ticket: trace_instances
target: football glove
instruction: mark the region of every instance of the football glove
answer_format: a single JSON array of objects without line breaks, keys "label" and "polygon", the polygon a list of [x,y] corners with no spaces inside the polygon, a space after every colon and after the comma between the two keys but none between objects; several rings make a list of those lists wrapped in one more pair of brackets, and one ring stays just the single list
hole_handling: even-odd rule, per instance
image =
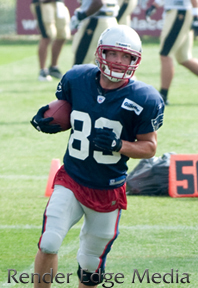
[{"label": "football glove", "polygon": [[77,29],[80,23],[80,21],[81,21],[87,17],[86,13],[78,10],[77,8],[74,12],[74,14],[71,18],[70,23],[70,30],[73,31]]},{"label": "football glove", "polygon": [[156,11],[157,10],[155,6],[153,5],[152,5],[146,10],[145,14],[147,23],[148,22],[152,21],[151,20],[151,17]]},{"label": "football glove", "polygon": [[93,140],[95,146],[103,151],[112,151],[119,152],[122,146],[122,140],[118,138],[117,137],[115,133],[113,131],[105,129],[97,128],[96,131],[96,136]]},{"label": "football glove", "polygon": [[61,131],[61,126],[57,124],[49,124],[54,118],[52,117],[44,118],[44,113],[49,109],[49,105],[48,105],[41,107],[38,111],[36,115],[34,116],[30,122],[33,126],[33,127],[39,131],[41,131],[45,133],[53,134]]},{"label": "football glove", "polygon": [[191,27],[194,31],[195,36],[198,36],[198,16],[194,16],[193,18],[192,27]]}]

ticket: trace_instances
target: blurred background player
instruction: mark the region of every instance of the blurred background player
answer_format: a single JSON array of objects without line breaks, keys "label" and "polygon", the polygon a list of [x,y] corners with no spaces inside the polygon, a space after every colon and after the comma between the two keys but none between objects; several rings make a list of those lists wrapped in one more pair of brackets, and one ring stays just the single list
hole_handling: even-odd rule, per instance
[{"label": "blurred background player", "polygon": [[77,31],[74,36],[72,45],[72,49],[74,56],[73,64],[81,64],[90,63],[94,62],[94,54],[97,44],[99,37],[104,30],[109,27],[117,25],[116,15],[117,16],[119,8],[117,0],[80,0],[81,6],[75,10],[74,14],[71,19],[71,23],[70,26],[72,31],[76,31],[74,30],[77,29]]},{"label": "blurred background player", "polygon": [[[38,52],[40,71],[38,79],[41,81],[51,81],[53,76],[54,77],[59,79],[63,76],[58,67],[58,59],[64,43],[66,39],[70,39],[70,27],[69,29],[70,17],[69,12],[66,6],[64,5],[63,0],[32,0],[31,7],[30,7],[33,14],[36,17],[39,30],[41,34],[41,38],[39,43]],[[47,56],[48,54],[48,48],[51,43],[51,62],[49,68],[46,67]]]},{"label": "blurred background player", "polygon": [[146,17],[148,21],[155,12],[157,8],[164,4],[164,22],[163,27],[160,38],[160,49],[161,71],[161,87],[160,92],[163,98],[166,105],[169,104],[168,97],[168,93],[174,74],[174,66],[173,57],[175,57],[178,63],[182,65],[188,69],[196,75],[198,75],[198,59],[192,57],[193,38],[194,34],[198,36],[198,0],[186,0],[182,1],[172,0],[155,0],[150,8],[146,10]]},{"label": "blurred background player", "polygon": [[[77,273],[79,280],[78,288],[95,287],[104,280],[96,275],[99,271],[104,274],[107,256],[110,251],[114,241],[119,234],[118,229],[121,210],[127,208],[126,188],[127,162],[130,158],[149,158],[155,156],[157,145],[157,131],[163,123],[164,103],[158,91],[153,87],[142,82],[131,79],[141,60],[141,41],[137,33],[127,25],[117,25],[105,30],[99,39],[95,54],[97,66],[92,64],[76,65],[65,74],[59,83],[56,93],[56,98],[68,101],[72,107],[70,118],[72,127],[64,159],[64,164],[57,172],[54,182],[54,190],[45,210],[42,234],[40,238],[38,251],[35,260],[35,273],[42,275],[49,272],[52,267],[55,276],[58,266],[58,252],[63,240],[70,229],[74,225],[84,216],[84,220],[80,234],[80,246],[77,254],[78,268]],[[50,106],[41,107],[31,121],[32,125],[39,131],[47,133],[55,133],[60,131],[59,125],[50,125],[51,118],[43,118],[43,114]],[[34,282],[34,288],[51,288],[49,277],[48,284]]]},{"label": "blurred background player", "polygon": [[138,0],[118,0],[119,10],[117,17],[116,17],[119,24],[123,24],[126,25],[131,26],[131,15],[134,10],[136,7],[138,3]]},{"label": "blurred background player", "polygon": [[[131,27],[131,15],[134,10],[136,7],[138,3],[138,0],[118,0],[119,10],[117,17],[116,17],[118,24],[122,24],[127,25],[130,27]],[[136,80],[137,80],[137,78],[134,74],[133,79]]]}]

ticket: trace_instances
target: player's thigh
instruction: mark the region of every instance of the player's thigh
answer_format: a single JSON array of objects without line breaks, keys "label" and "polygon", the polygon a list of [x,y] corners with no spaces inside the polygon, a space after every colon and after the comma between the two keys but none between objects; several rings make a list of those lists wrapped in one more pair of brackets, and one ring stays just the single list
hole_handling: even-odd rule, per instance
[{"label": "player's thigh", "polygon": [[119,24],[122,24],[130,26],[131,15],[138,3],[138,0],[129,0],[127,1],[123,0],[119,0],[118,3],[120,7],[119,14],[119,18],[118,20]]},{"label": "player's thigh", "polygon": [[185,39],[178,50],[177,51],[175,55],[175,57],[178,63],[184,63],[184,62],[189,60],[192,59],[192,52],[193,44],[193,40],[194,34],[193,36],[193,31],[189,31],[186,36]]},{"label": "player's thigh", "polygon": [[167,42],[168,37],[171,37],[171,32],[173,29],[173,27],[177,17],[177,10],[174,9],[174,10],[167,11],[164,16],[163,28],[162,29],[160,37],[160,51],[161,55],[165,56],[169,56],[168,55],[174,43],[175,38],[174,40],[173,38],[170,44],[170,41]]},{"label": "player's thigh", "polygon": [[[58,15],[58,11],[57,10],[56,17],[56,23],[57,35],[57,39],[70,39],[71,37],[70,26],[70,16],[68,8],[62,3],[63,4],[61,8],[61,15]],[[62,16],[64,15],[64,17]],[[63,12],[63,15],[62,14]]]},{"label": "player's thigh", "polygon": [[56,8],[56,4],[52,2],[53,3],[40,4],[42,16],[43,26],[44,24],[48,37],[50,37],[52,39],[54,39],[56,37],[57,33],[55,22]]},{"label": "player's thigh", "polygon": [[81,230],[80,237],[80,246],[77,257],[79,265],[84,269],[88,269],[89,272],[93,272],[100,268],[104,270],[106,259],[106,257],[109,252],[114,241],[117,237],[119,233],[118,227],[120,218],[121,212],[120,210],[116,210],[112,212],[104,213],[97,212],[83,206],[84,211],[85,213],[84,218],[84,222]]},{"label": "player's thigh", "polygon": [[76,198],[75,197],[72,191],[60,185],[55,185],[54,190],[47,206],[45,213],[47,220],[46,225],[46,229],[53,226],[58,230],[62,230],[61,234],[64,236],[65,232],[66,232],[81,218],[83,214],[83,210],[80,204]]},{"label": "player's thigh", "polygon": [[163,56],[175,56],[177,59],[177,53],[178,55],[182,55],[186,49],[186,43],[188,36],[192,19],[192,17],[190,11],[185,11],[169,10],[171,11],[166,12],[164,23],[160,39],[160,54]]},{"label": "player's thigh", "polygon": [[181,32],[178,38],[178,47],[175,52],[175,56],[178,63],[182,63],[192,58],[193,36],[194,37],[192,29],[191,31],[190,29],[192,21],[192,15],[190,10],[186,12],[186,15],[184,24],[181,30]]},{"label": "player's thigh", "polygon": [[49,38],[51,37],[47,30],[47,25],[44,21],[45,9],[42,8],[44,4],[38,3],[33,3],[30,5],[30,9],[33,15],[37,20],[37,25],[40,31],[42,37],[45,38]]},{"label": "player's thigh", "polygon": [[64,238],[69,230],[74,224],[78,222],[83,215],[83,210],[81,206],[75,197],[72,191],[60,185],[55,185],[54,190],[47,205],[44,215],[43,224],[43,232],[39,243],[41,250],[46,251],[49,253],[57,253],[61,245]]}]

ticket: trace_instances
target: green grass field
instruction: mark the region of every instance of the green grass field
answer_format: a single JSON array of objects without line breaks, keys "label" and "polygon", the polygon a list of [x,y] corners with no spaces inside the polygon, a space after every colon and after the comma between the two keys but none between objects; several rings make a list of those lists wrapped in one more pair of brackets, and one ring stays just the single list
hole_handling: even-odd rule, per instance
[{"label": "green grass field", "polygon": [[[33,274],[33,264],[41,229],[43,212],[48,199],[44,197],[51,161],[54,157],[62,160],[68,137],[68,131],[57,135],[48,135],[39,133],[31,127],[29,121],[41,105],[46,104],[55,99],[55,92],[58,81],[54,80],[50,83],[38,83],[37,41],[26,40],[0,40],[0,97],[1,101],[0,110],[0,129],[1,133],[0,152],[0,239],[1,243],[0,262],[0,287],[32,287],[32,284],[15,283],[13,280],[8,284],[8,269],[15,269],[17,273],[16,278],[22,273]],[[197,210],[198,199],[189,198],[151,197],[142,197],[128,196],[128,211],[123,211],[120,226],[120,235],[114,244],[107,261],[106,272],[117,273],[122,273],[124,283],[117,283],[113,280],[114,287],[126,288],[133,287],[157,287],[197,287],[198,281],[198,256],[197,241],[198,237]],[[196,154],[198,145],[198,112],[197,77],[175,63],[175,77],[172,84],[169,98],[172,105],[166,106],[164,124],[158,133],[158,147],[156,156],[160,156],[164,153],[173,151],[177,153]],[[59,254],[59,272],[64,274],[71,273],[70,283],[60,284],[54,283],[53,288],[64,287],[77,287],[76,269],[77,271],[76,254],[78,249],[80,222],[76,227],[72,228],[64,241]],[[159,89],[160,73],[158,50],[158,41],[151,41],[143,38],[143,57],[142,62],[136,74],[137,78]],[[71,68],[71,43],[65,45],[61,55],[60,67],[63,72]],[[157,273],[161,274],[170,273],[173,268],[174,283],[170,284],[165,283],[162,278],[154,278],[159,284],[154,283],[151,279],[152,274]],[[142,277],[144,270],[149,268],[150,284],[144,279],[141,284],[136,276],[135,283],[131,283],[134,269],[137,269]],[[130,172],[139,161],[131,159],[128,163]],[[183,283],[179,280],[184,277],[183,273],[188,273],[190,283]],[[198,43],[196,42],[193,50],[194,56],[198,55]],[[112,287],[112,283],[104,283],[106,287]],[[170,276],[166,275],[167,282],[171,280]],[[178,273],[178,282],[176,279]]]}]

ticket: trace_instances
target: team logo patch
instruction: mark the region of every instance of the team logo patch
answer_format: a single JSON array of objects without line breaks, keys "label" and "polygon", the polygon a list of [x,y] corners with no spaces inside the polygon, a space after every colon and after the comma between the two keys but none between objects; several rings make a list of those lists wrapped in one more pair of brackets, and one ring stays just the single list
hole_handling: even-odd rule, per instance
[{"label": "team logo patch", "polygon": [[129,99],[125,98],[123,102],[121,107],[124,109],[131,111],[133,111],[138,115],[140,115],[141,111],[142,113],[143,108],[144,107],[142,107],[133,101]]},{"label": "team logo patch", "polygon": [[163,115],[165,114],[161,113],[163,114],[159,114],[156,118],[151,120],[151,123],[154,131],[158,130],[161,125],[162,127],[163,121]]},{"label": "team logo patch", "polygon": [[88,35],[92,35],[93,34],[93,30],[91,29],[87,29],[86,32]]},{"label": "team logo patch", "polygon": [[106,98],[104,96],[100,95],[98,95],[97,98],[97,102],[100,104],[104,102]]},{"label": "team logo patch", "polygon": [[158,106],[159,111],[161,108],[162,110],[163,105],[161,102]]},{"label": "team logo patch", "polygon": [[61,92],[62,90],[62,83],[60,81],[57,87],[57,91],[55,92]]}]

